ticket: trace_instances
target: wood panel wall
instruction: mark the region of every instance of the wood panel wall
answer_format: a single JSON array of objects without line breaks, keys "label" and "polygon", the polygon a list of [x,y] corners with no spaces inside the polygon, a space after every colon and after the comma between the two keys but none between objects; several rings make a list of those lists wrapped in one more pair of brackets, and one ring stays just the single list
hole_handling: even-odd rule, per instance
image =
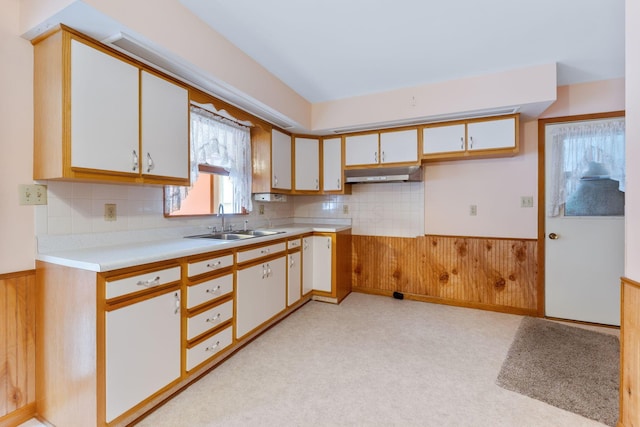
[{"label": "wood panel wall", "polygon": [[633,427],[640,426],[640,283],[631,280],[623,277],[621,296],[622,300],[621,309],[621,328],[620,339],[621,343],[620,380],[620,413],[618,423],[618,427]]},{"label": "wood panel wall", "polygon": [[406,238],[353,235],[353,291],[391,295],[395,292],[402,292],[406,298],[520,314],[537,315],[537,241],[504,239],[440,236],[427,235],[414,238]]},{"label": "wood panel wall", "polygon": [[35,270],[0,275],[0,426],[9,425],[16,425],[32,417],[35,413]]}]

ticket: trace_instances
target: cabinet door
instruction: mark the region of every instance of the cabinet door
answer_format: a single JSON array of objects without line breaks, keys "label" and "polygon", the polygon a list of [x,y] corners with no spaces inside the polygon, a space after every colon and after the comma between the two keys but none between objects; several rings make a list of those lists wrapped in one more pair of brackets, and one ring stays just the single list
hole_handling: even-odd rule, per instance
[{"label": "cabinet door", "polygon": [[418,133],[417,129],[410,129],[410,130],[387,132],[380,133],[380,163],[416,163],[418,160]]},{"label": "cabinet door", "polygon": [[164,79],[143,71],[141,75],[141,107],[142,173],[144,174],[188,180],[189,176],[189,106],[188,93],[186,89]]},{"label": "cabinet door", "polygon": [[313,270],[314,260],[313,256],[314,250],[312,236],[308,236],[303,238],[302,245],[302,291],[303,295],[306,295],[313,290],[314,286],[314,268]]},{"label": "cabinet door", "polygon": [[283,256],[274,260],[267,261],[251,267],[237,271],[236,308],[236,338],[242,337],[286,308],[286,257]]},{"label": "cabinet door", "polygon": [[345,137],[345,166],[366,165],[379,163],[379,137],[378,133],[371,134],[351,136]]},{"label": "cabinet door", "polygon": [[272,146],[271,151],[272,165],[272,188],[277,189],[282,189],[291,190],[292,186],[291,165],[292,156],[291,149],[291,137],[283,133],[276,130],[272,130]]},{"label": "cabinet door", "polygon": [[332,290],[332,253],[333,245],[331,236],[313,236],[313,269],[314,277],[313,290],[321,291],[330,293]]},{"label": "cabinet door", "polygon": [[301,252],[298,251],[288,254],[288,274],[287,279],[288,283],[287,302],[289,306],[301,299],[301,274],[302,270],[301,265]]},{"label": "cabinet door", "polygon": [[506,148],[514,148],[516,144],[515,125],[515,118],[501,119],[468,123],[468,150],[480,150]]},{"label": "cabinet door", "polygon": [[465,124],[458,124],[456,125],[429,127],[423,129],[423,154],[447,153],[452,152],[465,152]]},{"label": "cabinet door", "polygon": [[71,167],[139,174],[139,70],[130,64],[72,39],[71,49]]},{"label": "cabinet door", "polygon": [[174,291],[126,306],[106,313],[106,324],[105,328],[106,344],[105,360],[106,368],[106,420],[109,422],[180,377],[180,324],[180,292]]},{"label": "cabinet door", "polygon": [[329,138],[327,139],[323,139],[322,145],[323,149],[323,191],[342,191],[342,142],[341,138]]},{"label": "cabinet door", "polygon": [[294,139],[295,149],[295,189],[307,191],[319,191],[319,139],[315,138],[301,138],[297,137]]}]

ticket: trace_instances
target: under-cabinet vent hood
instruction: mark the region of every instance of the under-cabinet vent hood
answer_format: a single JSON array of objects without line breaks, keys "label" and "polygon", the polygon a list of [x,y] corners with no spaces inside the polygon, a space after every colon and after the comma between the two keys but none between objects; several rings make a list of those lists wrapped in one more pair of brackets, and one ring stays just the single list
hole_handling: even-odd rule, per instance
[{"label": "under-cabinet vent hood", "polygon": [[409,166],[407,167],[381,168],[353,169],[345,170],[346,183],[374,183],[397,182],[407,182],[422,181],[422,170],[420,166]]}]

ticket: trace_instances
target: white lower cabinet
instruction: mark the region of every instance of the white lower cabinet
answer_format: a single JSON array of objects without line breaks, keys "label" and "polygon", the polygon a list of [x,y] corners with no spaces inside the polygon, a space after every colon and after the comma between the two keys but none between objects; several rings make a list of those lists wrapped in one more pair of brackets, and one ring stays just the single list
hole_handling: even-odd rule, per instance
[{"label": "white lower cabinet", "polygon": [[259,264],[237,270],[236,311],[236,337],[238,340],[286,308],[286,263],[287,259],[284,255],[277,258],[263,261]]},{"label": "white lower cabinet", "polygon": [[111,421],[180,377],[180,330],[181,320],[179,291],[171,291],[110,311],[106,312],[105,339],[106,421]]},{"label": "white lower cabinet", "polygon": [[332,253],[333,245],[331,236],[312,236],[313,248],[313,282],[312,289],[314,290],[332,293]]},{"label": "white lower cabinet", "polygon": [[301,275],[302,271],[301,260],[301,251],[297,251],[288,254],[287,296],[287,303],[289,307],[301,299]]},{"label": "white lower cabinet", "polygon": [[210,337],[200,342],[192,348],[187,349],[186,354],[186,369],[189,371],[196,367],[222,350],[231,345],[233,341],[232,334],[232,327],[229,326]]}]

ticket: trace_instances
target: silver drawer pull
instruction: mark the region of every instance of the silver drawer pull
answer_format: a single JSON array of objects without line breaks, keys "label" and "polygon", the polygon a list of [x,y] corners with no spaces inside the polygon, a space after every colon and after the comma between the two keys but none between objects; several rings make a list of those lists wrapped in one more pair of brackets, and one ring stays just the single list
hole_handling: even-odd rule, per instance
[{"label": "silver drawer pull", "polygon": [[219,312],[218,314],[211,318],[207,318],[206,321],[206,322],[213,323],[220,321],[221,315]]},{"label": "silver drawer pull", "polygon": [[220,344],[220,341],[217,341],[215,345],[211,346],[205,348],[205,351],[212,351],[218,348]]},{"label": "silver drawer pull", "polygon": [[220,294],[221,288],[221,286],[219,285],[215,288],[211,289],[207,289],[206,292],[206,293],[215,294]]},{"label": "silver drawer pull", "polygon": [[222,261],[220,260],[217,261],[206,265],[207,268],[215,268],[221,265],[222,263]]},{"label": "silver drawer pull", "polygon": [[259,252],[262,254],[267,254],[271,251],[269,250],[271,249],[267,248],[262,250]]},{"label": "silver drawer pull", "polygon": [[136,286],[141,286],[149,288],[157,286],[160,284],[160,276],[156,276],[154,279],[150,279],[142,281],[142,280],[137,282]]}]

